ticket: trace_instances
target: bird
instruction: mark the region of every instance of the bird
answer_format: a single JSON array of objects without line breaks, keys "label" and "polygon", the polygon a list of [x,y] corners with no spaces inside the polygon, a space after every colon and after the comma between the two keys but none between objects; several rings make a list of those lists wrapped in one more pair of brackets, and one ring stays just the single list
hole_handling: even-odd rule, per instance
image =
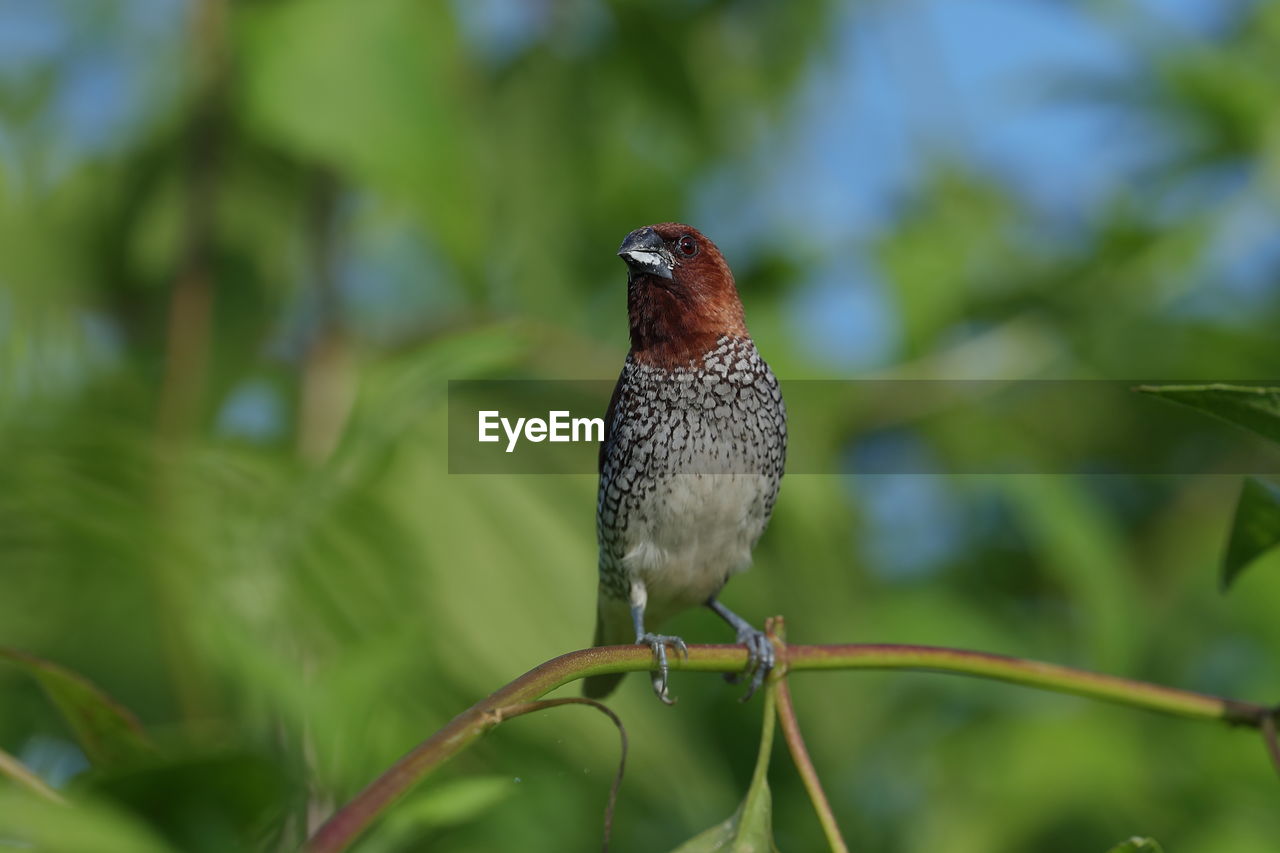
[{"label": "bird", "polygon": [[[597,524],[599,582],[594,645],[649,645],[658,664],[651,676],[657,698],[670,705],[668,648],[687,656],[687,645],[681,637],[654,633],[666,619],[693,607],[706,606],[728,623],[748,650],[748,662],[741,676],[750,679],[744,702],[755,693],[774,664],[774,648],[764,633],[717,600],[729,578],[750,566],[753,549],[771,518],[784,468],[787,442],[786,411],[777,379],[755,347],[731,270],[717,246],[692,226],[669,222],[639,228],[627,234],[617,253],[626,265],[630,347],[607,409],[598,463]],[[585,678],[584,695],[598,699],[609,695],[624,673],[609,673]]]}]

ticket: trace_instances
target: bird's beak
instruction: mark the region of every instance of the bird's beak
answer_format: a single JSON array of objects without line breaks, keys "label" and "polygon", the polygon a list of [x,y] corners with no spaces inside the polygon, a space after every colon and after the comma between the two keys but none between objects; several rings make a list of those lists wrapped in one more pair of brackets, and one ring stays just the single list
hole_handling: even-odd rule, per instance
[{"label": "bird's beak", "polygon": [[618,254],[633,272],[655,275],[669,280],[673,279],[674,258],[657,233],[652,227],[644,227],[636,230],[627,235],[620,247]]}]

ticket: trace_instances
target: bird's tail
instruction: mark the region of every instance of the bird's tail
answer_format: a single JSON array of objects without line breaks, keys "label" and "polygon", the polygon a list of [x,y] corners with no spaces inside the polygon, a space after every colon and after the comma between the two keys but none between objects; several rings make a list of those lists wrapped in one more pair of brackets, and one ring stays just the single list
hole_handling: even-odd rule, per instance
[{"label": "bird's tail", "polygon": [[[634,630],[629,621],[629,609],[625,604],[600,600],[597,611],[597,620],[593,646],[624,645],[634,642]],[[586,677],[583,682],[583,696],[594,699],[602,699],[612,693],[626,673],[610,673]]]}]

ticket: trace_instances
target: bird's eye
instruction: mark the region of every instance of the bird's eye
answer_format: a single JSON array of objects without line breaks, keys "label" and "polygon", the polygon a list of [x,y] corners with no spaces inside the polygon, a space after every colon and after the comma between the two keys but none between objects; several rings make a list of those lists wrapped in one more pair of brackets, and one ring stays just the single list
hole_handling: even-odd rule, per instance
[{"label": "bird's eye", "polygon": [[698,253],[698,245],[696,240],[691,235],[687,234],[681,237],[677,243],[677,247],[682,255],[686,257],[692,257]]}]

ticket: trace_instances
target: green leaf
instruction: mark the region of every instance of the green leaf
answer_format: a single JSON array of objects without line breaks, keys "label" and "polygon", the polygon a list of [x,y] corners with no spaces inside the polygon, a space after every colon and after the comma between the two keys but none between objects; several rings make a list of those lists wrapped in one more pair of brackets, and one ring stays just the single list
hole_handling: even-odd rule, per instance
[{"label": "green leaf", "polygon": [[737,853],[779,853],[773,840],[771,828],[771,799],[766,782],[756,792],[754,802],[750,793],[731,817],[690,839],[678,847],[673,853],[711,853],[718,851]]},{"label": "green leaf", "polygon": [[1139,837],[1135,836],[1111,848],[1107,853],[1163,853],[1163,849],[1160,844],[1150,837]]},{"label": "green leaf", "polygon": [[0,791],[0,847],[7,849],[26,849],[64,853],[173,853],[173,849],[136,818],[97,802],[77,802],[74,807],[57,804],[16,792]]},{"label": "green leaf", "polygon": [[772,834],[772,813],[771,796],[767,780],[767,771],[771,753],[775,721],[775,692],[771,683],[766,691],[760,748],[751,784],[743,801],[731,817],[681,844],[673,853],[712,853],[717,850],[726,853],[778,853]]},{"label": "green leaf", "polygon": [[1200,410],[1226,421],[1250,430],[1276,443],[1280,443],[1280,387],[1259,387],[1222,384],[1194,385],[1139,386],[1136,390]]},{"label": "green leaf", "polygon": [[1227,589],[1250,564],[1280,545],[1280,488],[1270,483],[1252,478],[1247,478],[1242,488],[1223,565],[1221,583],[1223,590]]},{"label": "green leaf", "polygon": [[85,678],[59,665],[18,650],[0,647],[0,659],[7,659],[26,671],[39,682],[50,699],[63,715],[89,761],[99,767],[111,767],[135,763],[139,758],[153,754],[153,750],[136,718],[126,709]]}]

